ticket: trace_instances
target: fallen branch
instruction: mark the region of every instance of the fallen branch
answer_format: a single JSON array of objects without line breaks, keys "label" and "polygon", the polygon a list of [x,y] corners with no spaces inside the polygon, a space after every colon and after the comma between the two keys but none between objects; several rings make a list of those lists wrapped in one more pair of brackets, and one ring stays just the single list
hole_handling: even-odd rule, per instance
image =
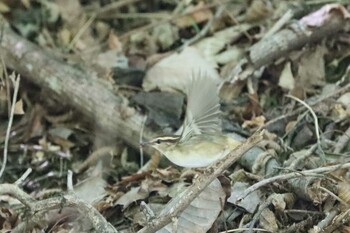
[{"label": "fallen branch", "polygon": [[[0,52],[3,56],[7,66],[24,76],[28,80],[49,91],[61,100],[68,103],[90,119],[96,124],[94,128],[102,128],[107,133],[112,136],[117,136],[135,148],[139,148],[139,137],[140,131],[144,117],[140,114],[136,112],[131,115],[125,116],[124,112],[128,112],[129,107],[123,104],[122,98],[116,95],[100,82],[93,78],[91,74],[84,72],[84,69],[79,70],[50,55],[40,47],[19,36],[9,28],[5,26],[2,34],[2,38],[0,46]],[[144,140],[149,140],[155,136],[151,129],[145,129]]]},{"label": "fallen branch", "polygon": [[12,79],[14,86],[14,90],[12,102],[11,106],[11,110],[10,112],[8,125],[6,133],[5,141],[4,145],[4,149],[2,165],[0,171],[0,178],[1,178],[5,170],[7,162],[8,148],[10,136],[11,129],[13,121],[14,114],[17,96],[19,88],[20,78],[20,76],[17,76],[16,78],[15,74],[13,74],[9,77]]},{"label": "fallen branch", "polygon": [[[256,43],[250,48],[246,58],[242,59],[226,78],[220,89],[220,96],[225,99],[232,99],[232,89],[236,84],[245,80],[249,77],[252,77],[254,73],[264,66],[270,64],[278,59],[288,55],[290,51],[299,49],[308,44],[318,42],[329,36],[332,36],[341,30],[345,30],[350,23],[349,15],[345,14],[346,10],[342,5],[336,4],[329,4],[331,5],[326,5],[317,11],[292,24],[288,27]],[[317,13],[321,15],[320,11],[324,14],[322,17],[323,22],[318,25],[308,25],[307,20],[302,20]],[[320,20],[321,20],[321,16],[314,16]]]},{"label": "fallen branch", "polygon": [[91,205],[81,200],[74,195],[68,194],[63,196],[55,197],[43,200],[37,201],[14,184],[0,184],[0,195],[9,195],[17,199],[22,203],[29,208],[33,216],[26,221],[22,221],[12,232],[27,232],[38,224],[44,221],[43,215],[50,210],[57,209],[61,209],[64,207],[72,207],[76,210],[81,213],[81,215],[89,219],[89,221],[94,229],[98,232],[110,233],[111,232],[117,232],[111,224],[107,222],[105,218]]}]

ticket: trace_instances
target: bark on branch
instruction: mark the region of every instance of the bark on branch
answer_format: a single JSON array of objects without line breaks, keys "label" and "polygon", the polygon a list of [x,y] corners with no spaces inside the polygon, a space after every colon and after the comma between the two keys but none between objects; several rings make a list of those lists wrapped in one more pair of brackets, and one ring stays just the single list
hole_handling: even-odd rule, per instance
[{"label": "bark on branch", "polygon": [[[48,53],[38,46],[19,36],[9,28],[5,26],[0,46],[0,52],[4,59],[7,66],[19,73],[25,78],[45,89],[50,91],[88,117],[99,127],[105,130],[111,134],[117,136],[133,147],[138,148],[140,131],[143,119],[143,115],[136,113],[131,116],[125,117],[122,115],[123,109],[127,107],[122,104],[122,99],[107,89],[103,84],[99,82],[83,70],[79,70],[59,60]],[[151,130],[145,129],[144,139],[149,139],[153,136]]]}]

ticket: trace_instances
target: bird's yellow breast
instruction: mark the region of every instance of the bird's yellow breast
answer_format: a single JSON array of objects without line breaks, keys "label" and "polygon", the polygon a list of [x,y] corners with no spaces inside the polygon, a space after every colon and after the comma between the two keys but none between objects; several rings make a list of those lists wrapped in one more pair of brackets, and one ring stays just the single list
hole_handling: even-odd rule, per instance
[{"label": "bird's yellow breast", "polygon": [[178,143],[178,144],[163,151],[162,152],[170,161],[179,166],[186,167],[203,167],[207,166],[216,161],[224,156],[239,145],[241,143],[228,136],[224,135],[199,135],[192,138],[185,142]]}]

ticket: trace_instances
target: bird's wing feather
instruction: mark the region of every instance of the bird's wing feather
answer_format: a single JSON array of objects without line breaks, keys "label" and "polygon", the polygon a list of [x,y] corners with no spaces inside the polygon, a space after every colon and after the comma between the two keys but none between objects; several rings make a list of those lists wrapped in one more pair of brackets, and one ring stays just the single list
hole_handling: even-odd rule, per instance
[{"label": "bird's wing feather", "polygon": [[191,78],[191,82],[186,91],[187,99],[187,105],[184,126],[181,136],[180,142],[185,141],[195,135],[201,134],[212,133],[221,131],[220,107],[219,98],[217,94],[217,87],[218,81],[210,77],[204,75],[200,74],[193,74]]}]

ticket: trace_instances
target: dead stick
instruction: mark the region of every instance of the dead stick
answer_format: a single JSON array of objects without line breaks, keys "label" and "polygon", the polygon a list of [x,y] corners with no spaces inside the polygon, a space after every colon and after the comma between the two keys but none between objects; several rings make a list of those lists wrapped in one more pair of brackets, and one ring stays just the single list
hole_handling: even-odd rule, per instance
[{"label": "dead stick", "polygon": [[262,40],[251,46],[246,57],[240,61],[238,65],[234,68],[226,78],[220,89],[221,96],[225,97],[227,99],[233,98],[232,94],[229,93],[232,88],[236,83],[246,79],[254,74],[254,72],[258,70],[262,67],[270,64],[276,60],[285,56],[291,51],[299,49],[308,44],[322,41],[325,37],[332,36],[341,31],[346,29],[350,22],[349,18],[340,10],[333,9],[333,11],[329,12],[329,16],[328,20],[318,27],[310,27],[301,20],[292,24],[288,27],[263,40]]},{"label": "dead stick", "polygon": [[[38,46],[19,36],[6,26],[3,31],[3,35],[0,46],[0,52],[3,56],[7,66],[20,73],[27,79],[41,87],[50,91],[60,99],[68,103],[92,120],[96,124],[95,127],[105,129],[108,133],[119,137],[133,147],[138,148],[139,144],[139,135],[143,118],[142,114],[136,113],[130,116],[124,116],[123,113],[127,107],[122,104],[122,99],[110,91],[101,83],[97,81],[88,73],[84,72],[84,69],[80,70],[68,65],[49,54]],[[144,138],[148,140],[154,137],[151,130],[145,130]]]}]

